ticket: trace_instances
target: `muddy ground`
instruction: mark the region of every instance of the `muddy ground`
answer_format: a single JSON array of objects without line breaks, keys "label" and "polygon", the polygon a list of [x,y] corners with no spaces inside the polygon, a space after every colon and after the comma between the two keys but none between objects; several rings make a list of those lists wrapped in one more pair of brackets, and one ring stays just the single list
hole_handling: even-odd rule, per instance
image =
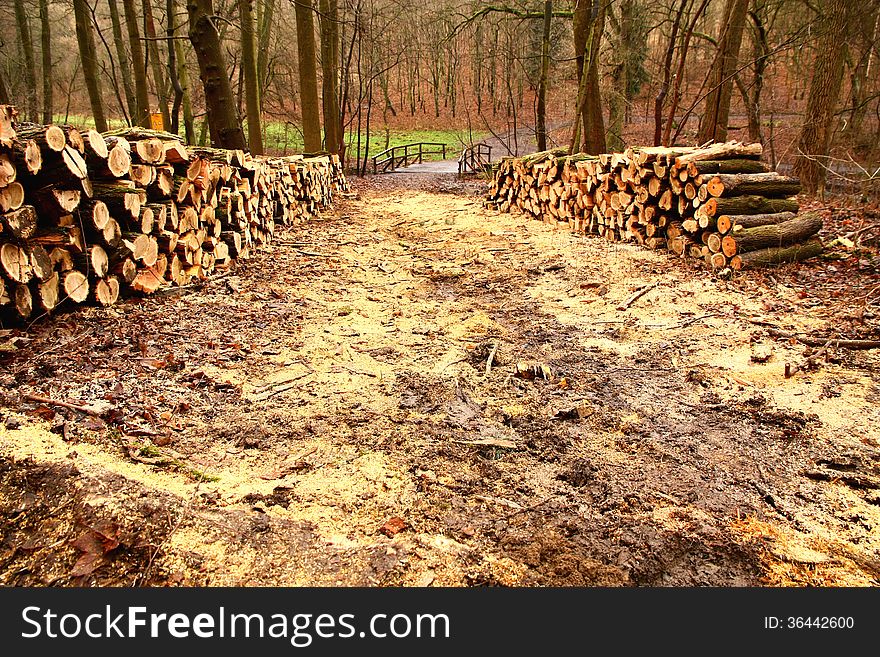
[{"label": "muddy ground", "polygon": [[[395,176],[356,185],[359,197],[343,201],[322,219],[293,229],[270,251],[245,262],[224,278],[150,299],[132,299],[110,310],[90,308],[37,322],[28,332],[4,330],[0,383],[0,583],[7,585],[553,585],[876,585],[880,579],[880,351],[834,350],[818,369],[783,377],[785,363],[803,361],[804,345],[770,336],[771,328],[823,336],[858,325],[859,337],[876,335],[875,307],[816,296],[803,266],[725,280],[661,254],[569,234],[516,215],[500,215],[481,206],[479,186],[441,177]],[[659,283],[625,310],[617,310],[635,291]],[[82,407],[76,411],[32,396]]]}]

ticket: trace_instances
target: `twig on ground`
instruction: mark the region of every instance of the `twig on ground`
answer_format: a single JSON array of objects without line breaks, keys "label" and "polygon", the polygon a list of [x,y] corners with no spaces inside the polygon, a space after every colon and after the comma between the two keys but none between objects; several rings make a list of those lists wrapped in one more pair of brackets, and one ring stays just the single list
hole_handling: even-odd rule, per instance
[{"label": "twig on ground", "polygon": [[639,289],[634,293],[624,302],[617,307],[617,310],[622,311],[627,309],[636,301],[647,293],[660,285],[661,281],[657,281],[651,284],[646,285]]}]

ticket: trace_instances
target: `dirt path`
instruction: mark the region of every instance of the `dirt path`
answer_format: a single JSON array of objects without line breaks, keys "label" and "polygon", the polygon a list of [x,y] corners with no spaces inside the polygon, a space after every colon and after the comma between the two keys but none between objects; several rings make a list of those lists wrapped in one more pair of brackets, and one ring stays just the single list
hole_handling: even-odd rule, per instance
[{"label": "dirt path", "polygon": [[[107,311],[90,309],[36,326],[24,340],[8,333],[0,378],[4,423],[0,429],[0,580],[3,584],[368,585],[632,585],[877,584],[880,577],[879,355],[855,351],[817,371],[783,379],[782,365],[804,349],[764,337],[764,320],[786,329],[823,330],[822,308],[805,312],[796,289],[714,280],[660,254],[569,235],[519,217],[490,212],[454,178],[392,176],[375,182],[323,220],[299,227],[273,250],[199,291],[131,302]],[[94,406],[102,419],[26,400],[27,393]],[[517,362],[546,366],[534,380],[513,376]],[[640,286],[657,285],[624,312],[616,308]],[[753,341],[773,353],[766,364],[752,361]]]}]

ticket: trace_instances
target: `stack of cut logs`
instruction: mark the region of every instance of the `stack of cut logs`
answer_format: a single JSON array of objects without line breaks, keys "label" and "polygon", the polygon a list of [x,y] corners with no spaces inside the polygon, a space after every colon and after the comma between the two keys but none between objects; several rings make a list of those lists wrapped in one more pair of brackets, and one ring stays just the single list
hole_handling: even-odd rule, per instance
[{"label": "stack of cut logs", "polygon": [[185,146],[174,134],[132,128],[105,135],[64,125],[14,124],[15,108],[0,105],[0,306],[5,314],[22,318],[52,310],[65,300],[111,305],[126,291],[150,294],[163,285],[184,285],[231,265],[235,258],[248,258],[253,249],[270,242],[277,224],[286,225],[309,218],[332,202],[333,192],[348,189],[338,156],[252,157],[244,152]]},{"label": "stack of cut logs", "polygon": [[820,254],[823,246],[815,235],[822,227],[821,217],[813,213],[798,215],[799,203],[792,197],[801,190],[799,180],[773,172],[761,161],[762,145],[731,142],[704,147],[630,148],[623,153],[567,156],[564,150],[547,151],[521,158],[504,158],[497,166],[488,201],[502,211],[519,210],[550,223],[563,223],[575,231],[602,236],[611,241],[633,241],[652,249],[665,248],[678,256],[700,259],[714,269],[729,267],[736,270],[801,260]]}]

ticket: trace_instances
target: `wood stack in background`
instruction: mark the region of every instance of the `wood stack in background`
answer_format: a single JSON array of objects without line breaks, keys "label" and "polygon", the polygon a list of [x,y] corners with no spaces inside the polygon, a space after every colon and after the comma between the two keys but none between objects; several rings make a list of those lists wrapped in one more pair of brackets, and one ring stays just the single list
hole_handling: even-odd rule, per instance
[{"label": "wood stack in background", "polygon": [[798,216],[799,204],[793,197],[801,190],[799,180],[770,171],[761,161],[762,145],[730,142],[703,147],[663,147],[631,148],[622,153],[567,156],[564,150],[547,151],[521,158],[504,158],[497,166],[487,202],[502,211],[519,210],[545,222],[566,224],[572,230],[614,241],[633,241],[652,249],[665,248],[679,257],[702,259],[709,267],[740,269],[805,259],[819,254],[823,246],[815,236],[822,227],[821,217],[811,213]]},{"label": "wood stack in background", "polygon": [[103,134],[91,131],[84,134],[72,126],[15,124],[15,108],[0,105],[0,304],[21,319],[55,309],[61,302],[111,304],[127,291],[150,294],[164,285],[185,285],[231,265],[236,258],[248,258],[255,248],[271,243],[276,227],[306,220],[331,204],[334,192],[348,189],[338,156],[252,157],[245,152],[185,146],[177,135],[135,128]]}]

